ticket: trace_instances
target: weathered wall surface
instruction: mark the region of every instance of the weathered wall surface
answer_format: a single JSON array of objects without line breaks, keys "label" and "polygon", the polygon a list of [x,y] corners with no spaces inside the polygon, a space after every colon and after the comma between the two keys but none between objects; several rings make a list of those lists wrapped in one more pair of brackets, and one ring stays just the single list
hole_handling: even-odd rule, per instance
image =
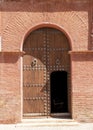
[{"label": "weathered wall surface", "polygon": [[72,110],[72,118],[76,119],[80,121],[93,121],[93,109],[92,111],[93,105],[93,82],[92,78],[93,76],[92,72],[93,68],[93,53],[87,53],[87,50],[91,50],[90,30],[91,26],[90,27],[91,21],[91,11],[90,7],[91,3],[87,0],[83,0],[69,1],[70,0],[65,1],[57,0],[59,1],[53,0],[46,1],[42,0],[22,0],[18,1],[16,0],[12,1],[10,0],[6,0],[6,2],[1,1],[0,6],[0,17],[1,15],[0,28],[1,42],[0,46],[1,50],[0,57],[0,123],[12,123],[21,121],[22,113],[22,88],[21,62],[21,57],[20,51],[22,51],[22,47],[24,42],[25,37],[32,31],[37,28],[42,27],[53,27],[59,29],[65,33],[68,37],[70,46],[72,51],[83,51],[85,54],[79,53],[80,54],[72,53],[71,56],[71,65],[72,65],[71,69],[72,95],[72,104],[71,102]]},{"label": "weathered wall surface", "polygon": [[[65,31],[66,31],[71,38],[72,42],[72,46],[71,44],[73,50],[87,50],[89,47],[88,35],[89,31],[88,19],[89,15],[87,4],[78,4],[73,3],[67,4],[63,2],[59,1],[53,2],[55,1],[49,2],[41,1],[35,1],[31,0],[33,1],[23,2],[8,2],[2,3],[2,20],[1,18],[2,25],[2,29],[3,41],[2,50],[18,50],[22,47],[21,46],[23,39],[27,32],[37,25],[42,24],[52,24],[60,26]],[[11,47],[10,45],[11,43]]]},{"label": "weathered wall surface", "polygon": [[84,54],[76,53],[77,54],[73,54],[71,55],[72,63],[72,106],[73,110],[72,112],[73,118],[79,120],[79,121],[88,122],[93,121],[93,84],[92,86],[93,78],[93,72],[92,74],[93,68],[93,54],[89,53],[85,54],[84,52]]},{"label": "weathered wall surface", "polygon": [[19,57],[17,55],[13,54],[0,54],[0,123],[13,123],[17,121],[21,120],[21,93],[20,89],[21,91],[20,85],[21,87],[20,82],[20,64]]}]

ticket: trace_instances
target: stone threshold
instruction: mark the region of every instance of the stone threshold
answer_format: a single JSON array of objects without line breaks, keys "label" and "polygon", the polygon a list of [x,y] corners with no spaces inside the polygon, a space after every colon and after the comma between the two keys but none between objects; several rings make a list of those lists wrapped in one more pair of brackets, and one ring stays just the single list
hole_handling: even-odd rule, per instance
[{"label": "stone threshold", "polygon": [[58,118],[60,119],[56,118],[50,118],[52,117],[48,118],[39,118],[35,119],[37,118],[33,119],[22,119],[22,122],[20,124],[16,124],[16,127],[37,127],[50,126],[48,127],[53,126],[76,126],[80,124],[73,119],[62,119]]}]

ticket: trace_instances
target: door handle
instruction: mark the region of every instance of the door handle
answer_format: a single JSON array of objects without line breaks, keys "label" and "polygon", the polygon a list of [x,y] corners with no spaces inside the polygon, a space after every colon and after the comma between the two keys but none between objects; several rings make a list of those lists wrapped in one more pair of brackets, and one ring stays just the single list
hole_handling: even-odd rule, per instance
[{"label": "door handle", "polygon": [[37,59],[35,59],[31,62],[31,66],[34,67],[37,65]]}]

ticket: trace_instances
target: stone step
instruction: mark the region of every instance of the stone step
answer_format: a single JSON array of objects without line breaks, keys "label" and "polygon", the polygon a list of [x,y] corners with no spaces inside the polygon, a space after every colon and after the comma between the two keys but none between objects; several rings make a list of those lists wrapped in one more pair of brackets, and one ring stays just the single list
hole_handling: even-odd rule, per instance
[{"label": "stone step", "polygon": [[17,126],[22,127],[27,127],[36,126],[34,127],[38,126],[36,127],[45,126],[70,126],[79,125],[79,123],[72,119],[58,119],[52,118],[49,118],[45,119],[23,119],[22,122],[23,123],[17,124]]}]

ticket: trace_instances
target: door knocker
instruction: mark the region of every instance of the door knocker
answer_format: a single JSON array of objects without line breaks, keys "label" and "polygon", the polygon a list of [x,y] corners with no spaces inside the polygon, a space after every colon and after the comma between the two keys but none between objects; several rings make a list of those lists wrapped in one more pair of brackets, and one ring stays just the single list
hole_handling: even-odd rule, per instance
[{"label": "door knocker", "polygon": [[35,59],[31,62],[31,66],[34,67],[37,65],[37,59]]},{"label": "door knocker", "polygon": [[60,64],[60,60],[58,59],[56,59],[56,65],[59,65]]}]

